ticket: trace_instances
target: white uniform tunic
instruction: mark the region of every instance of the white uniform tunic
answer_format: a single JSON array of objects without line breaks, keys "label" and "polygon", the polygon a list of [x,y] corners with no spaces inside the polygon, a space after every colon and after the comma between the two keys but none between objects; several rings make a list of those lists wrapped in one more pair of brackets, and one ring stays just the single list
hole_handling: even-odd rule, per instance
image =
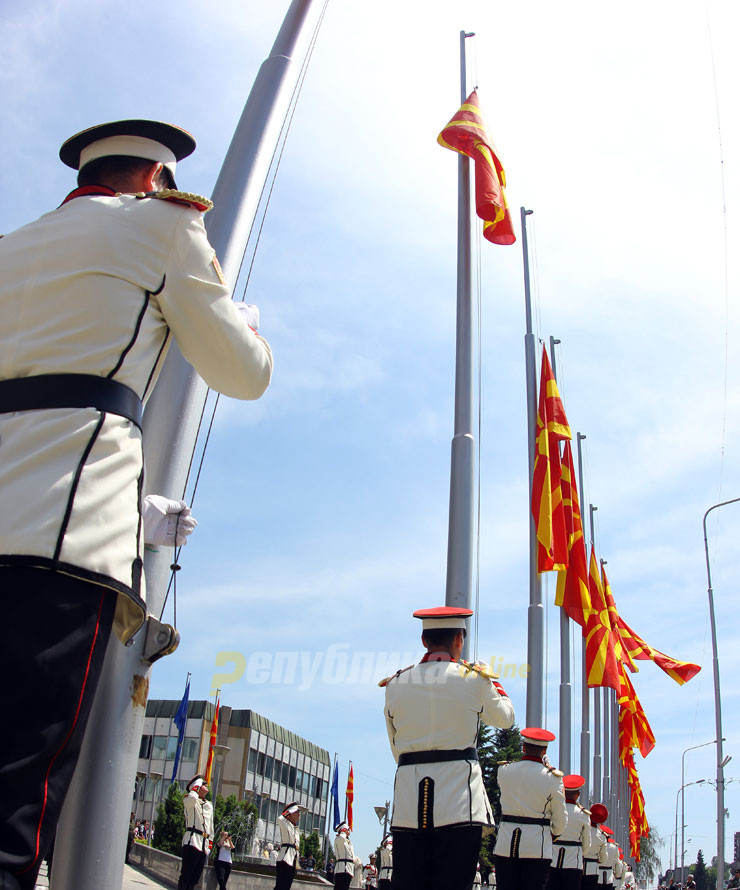
[{"label": "white uniform tunic", "polygon": [[183,798],[183,803],[186,829],[182,841],[182,846],[192,846],[208,854],[213,840],[213,807],[211,801],[201,800],[196,791],[191,791]]},{"label": "white uniform tunic", "polygon": [[607,839],[603,861],[600,858],[599,870],[598,872],[599,876],[598,885],[604,885],[613,884],[614,874],[614,868],[620,869],[616,864],[619,860],[618,848],[615,843]]},{"label": "white uniform tunic", "polygon": [[343,834],[338,834],[335,839],[334,846],[336,864],[335,865],[335,876],[346,873],[354,877],[354,870],[355,856],[351,840]]},{"label": "white uniform tunic", "polygon": [[[498,780],[501,796],[502,821],[498,831],[495,849],[496,856],[519,858],[552,859],[552,835],[560,836],[566,828],[567,818],[562,777],[557,775],[540,761],[524,759],[518,762],[501,765],[498,770]],[[544,824],[520,823],[504,820],[503,816],[516,818],[544,820]]]},{"label": "white uniform tunic", "polygon": [[297,852],[299,848],[299,833],[296,826],[289,820],[282,815],[277,818],[277,823],[280,829],[281,841],[281,845],[277,857],[277,862],[284,862],[290,866],[294,866],[297,858]]},{"label": "white uniform tunic", "polygon": [[590,845],[588,853],[584,854],[584,875],[599,875],[599,864],[604,864],[607,860],[607,851],[606,836],[598,826],[591,826],[590,831]]},{"label": "white uniform tunic", "polygon": [[385,880],[392,881],[392,850],[386,846],[382,846],[380,850],[380,865],[378,877],[379,881]]},{"label": "white uniform tunic", "polygon": [[[489,678],[463,664],[451,661],[448,655],[447,660],[428,660],[397,674],[386,683],[385,716],[391,749],[397,763],[401,754],[417,752],[454,751],[475,747],[481,722],[501,728],[508,728],[514,724],[514,708],[508,697],[500,693]],[[396,773],[391,826],[393,830],[434,828],[470,825],[494,825],[493,817],[477,758],[445,762],[429,762],[399,766]]]},{"label": "white uniform tunic", "polygon": [[[34,222],[0,239],[0,380],[50,374],[85,374],[121,382],[144,400],[150,395],[173,335],[184,355],[211,387],[239,399],[257,399],[269,384],[273,362],[268,344],[249,327],[222,280],[198,210],[166,200],[107,194],[75,197]],[[7,506],[0,514],[0,565],[21,565],[56,569],[119,592],[115,629],[124,640],[139,627],[144,618],[143,547],[140,531],[140,490],[142,483],[142,447],[140,430],[128,419],[91,408],[61,408],[0,413],[0,503]]]},{"label": "white uniform tunic", "polygon": [[583,858],[588,855],[591,843],[590,818],[578,803],[566,801],[567,819],[567,824],[564,831],[553,843],[552,866],[556,868],[582,870],[583,866]]}]

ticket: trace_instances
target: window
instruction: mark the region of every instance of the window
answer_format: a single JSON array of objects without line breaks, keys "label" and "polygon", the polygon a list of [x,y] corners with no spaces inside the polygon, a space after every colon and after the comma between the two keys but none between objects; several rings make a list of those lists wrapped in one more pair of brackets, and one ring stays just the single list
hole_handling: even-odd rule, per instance
[{"label": "window", "polygon": [[270,779],[272,778],[273,768],[274,761],[272,757],[268,756],[265,760],[265,765],[264,774],[265,778]]},{"label": "window", "polygon": [[317,777],[312,775],[310,778],[310,790],[309,792],[311,796],[316,797]]},{"label": "window", "polygon": [[260,775],[264,775],[265,767],[265,760],[266,756],[264,752],[259,752],[257,760],[257,771]]},{"label": "window", "polygon": [[325,783],[324,783],[322,779],[317,778],[316,783],[316,787],[314,796],[322,800],[323,787]]},{"label": "window", "polygon": [[281,782],[284,786],[289,784],[290,767],[288,763],[282,763],[282,771]]},{"label": "window", "polygon": [[151,756],[152,744],[152,735],[142,735],[140,743],[139,758],[143,758],[147,759]]},{"label": "window", "polygon": [[296,785],[297,771],[295,766],[291,766],[290,768],[288,785],[295,790]]},{"label": "window", "polygon": [[277,816],[277,801],[271,800],[269,803],[269,817],[268,821],[271,823],[275,823]]},{"label": "window", "polygon": [[297,770],[296,779],[296,784],[295,786],[297,791],[300,792],[303,787],[303,778],[304,774],[302,770]]},{"label": "window", "polygon": [[152,758],[156,760],[162,760],[166,759],[168,743],[168,736],[154,736]]},{"label": "window", "polygon": [[185,738],[183,741],[183,745],[181,759],[184,762],[193,762],[197,759],[198,747],[198,738]]},{"label": "window", "polygon": [[258,751],[250,747],[248,757],[248,765],[247,767],[248,771],[254,773],[256,769]]}]

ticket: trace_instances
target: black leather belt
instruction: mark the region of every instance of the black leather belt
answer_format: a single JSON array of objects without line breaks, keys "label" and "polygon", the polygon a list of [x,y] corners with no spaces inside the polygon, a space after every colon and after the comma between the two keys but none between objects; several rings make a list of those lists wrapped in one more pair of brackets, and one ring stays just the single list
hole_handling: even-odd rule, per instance
[{"label": "black leather belt", "polygon": [[569,846],[580,847],[582,842],[575,840],[557,840],[557,839],[552,842],[561,846]]},{"label": "black leather belt", "polygon": [[456,761],[478,760],[478,755],[476,747],[471,747],[464,749],[442,750],[418,751],[399,754],[398,766],[421,764],[449,762]]},{"label": "black leather belt", "polygon": [[354,859],[348,858],[340,858],[335,861],[337,862],[354,862]]},{"label": "black leather belt", "polygon": [[198,829],[194,828],[187,828],[186,831],[188,832],[195,833],[195,834],[203,836],[204,832]]},{"label": "black leather belt", "polygon": [[143,409],[142,402],[133,390],[116,380],[89,374],[48,374],[0,380],[0,414],[18,411],[64,408],[92,408],[127,418],[141,428]]},{"label": "black leather belt", "polygon": [[598,863],[598,859],[586,858],[584,856],[584,863],[588,862],[589,863]]},{"label": "black leather belt", "polygon": [[507,815],[503,814],[501,817],[500,821],[503,822],[513,823],[527,825],[533,825],[550,826],[550,820],[545,818],[541,818]]}]

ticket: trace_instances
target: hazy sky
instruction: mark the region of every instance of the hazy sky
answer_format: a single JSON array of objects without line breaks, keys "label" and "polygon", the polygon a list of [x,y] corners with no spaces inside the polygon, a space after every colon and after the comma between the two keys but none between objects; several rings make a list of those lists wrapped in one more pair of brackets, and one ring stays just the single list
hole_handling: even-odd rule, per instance
[{"label": "hazy sky", "polygon": [[[709,505],[740,495],[737,221],[739,147],[737,6],[729,2],[522,3],[331,1],[290,132],[246,297],[261,307],[262,331],[275,350],[275,381],[259,404],[221,403],[193,509],[201,525],[183,553],[178,588],[179,650],[153,669],[152,697],[179,698],[191,670],[193,699],[208,696],[219,652],[264,653],[301,653],[315,675],[251,672],[223,688],[223,703],[257,711],[340,755],[343,787],[349,758],[355,765],[356,851],[365,858],[381,837],[373,808],[391,797],[394,766],[386,738],[378,679],[419,656],[419,627],[411,612],[444,601],[454,357],[457,163],[435,138],[460,105],[459,31],[469,29],[470,75],[506,169],[516,228],[521,204],[529,207],[537,337],[557,336],[560,388],[572,429],[586,434],[583,502],[596,504],[596,542],[623,617],[654,646],[705,668],[682,689],[648,662],[633,679],[659,743],[648,759],[637,758],[649,820],[666,840],[662,858],[667,865],[683,749],[714,738],[712,669],[701,519]],[[9,231],[60,203],[74,177],[56,158],[60,142],[83,127],[126,116],[169,120],[194,132],[200,148],[179,170],[180,187],[209,195],[257,69],[270,50],[288,1],[115,3],[108,0],[10,1],[0,9],[4,46],[0,75],[2,133],[0,231]],[[526,662],[528,512],[521,249],[484,244],[481,249],[481,482],[479,656],[519,664]],[[740,775],[736,563],[740,550],[740,508],[732,505],[717,513],[709,526],[722,676],[728,778]],[[687,860],[715,853],[715,797],[707,786],[686,790]],[[550,604],[548,725],[557,732],[558,611]],[[715,776],[712,746],[686,755],[686,782]],[[740,822],[740,783],[726,790],[728,857]],[[525,681],[506,679],[520,725],[524,725]],[[340,672],[343,657],[363,668],[356,679]]]}]

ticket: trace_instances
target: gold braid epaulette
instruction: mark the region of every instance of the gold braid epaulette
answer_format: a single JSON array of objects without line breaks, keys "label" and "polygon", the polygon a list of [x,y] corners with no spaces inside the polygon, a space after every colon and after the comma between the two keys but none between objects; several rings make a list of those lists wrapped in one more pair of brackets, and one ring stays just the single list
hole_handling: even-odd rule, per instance
[{"label": "gold braid epaulette", "polygon": [[144,192],[136,193],[136,198],[154,198],[180,204],[184,206],[190,206],[204,213],[212,209],[214,205],[212,201],[206,197],[173,189],[166,189],[156,192]]},{"label": "gold braid epaulette", "polygon": [[495,680],[499,679],[499,675],[494,672],[486,663],[470,663],[461,659],[460,664],[469,672],[474,672],[490,680]]},{"label": "gold braid epaulette", "polygon": [[411,665],[403,669],[400,669],[394,674],[390,676],[379,681],[378,685],[380,688],[384,688],[391,681],[396,678],[401,674],[409,670],[416,665]]},{"label": "gold braid epaulette", "polygon": [[564,773],[558,769],[553,767],[549,765],[545,765],[547,770],[552,774],[557,777],[562,778],[564,775]]}]

